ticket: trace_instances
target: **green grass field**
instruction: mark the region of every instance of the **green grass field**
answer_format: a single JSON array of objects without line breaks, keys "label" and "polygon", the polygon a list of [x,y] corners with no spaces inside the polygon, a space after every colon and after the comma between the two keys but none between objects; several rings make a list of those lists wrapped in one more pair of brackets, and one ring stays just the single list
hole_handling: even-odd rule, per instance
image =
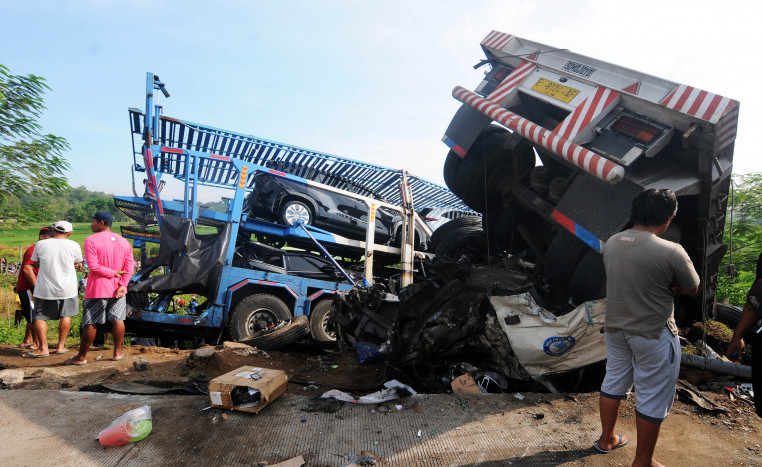
[{"label": "green grass field", "polygon": [[[0,256],[4,256],[9,261],[20,261],[24,251],[38,240],[39,229],[44,225],[33,225],[23,226],[12,224],[8,226],[0,224]],[[85,238],[92,234],[90,227],[90,223],[75,223],[73,232],[70,238],[78,243],[83,247]],[[114,224],[112,228],[115,232],[119,232],[120,224]]]}]

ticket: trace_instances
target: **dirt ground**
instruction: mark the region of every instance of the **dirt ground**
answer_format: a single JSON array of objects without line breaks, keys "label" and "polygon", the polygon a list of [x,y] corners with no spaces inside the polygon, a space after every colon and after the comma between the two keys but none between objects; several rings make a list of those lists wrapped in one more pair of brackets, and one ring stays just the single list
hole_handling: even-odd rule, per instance
[{"label": "dirt ground", "polygon": [[[191,350],[181,350],[158,347],[124,346],[125,358],[119,361],[112,361],[113,349],[109,347],[95,348],[88,353],[88,364],[83,366],[72,366],[64,365],[65,360],[76,355],[76,350],[72,349],[65,354],[36,359],[21,358],[23,351],[13,346],[2,344],[0,348],[0,363],[7,368],[24,368],[25,377],[23,382],[13,386],[19,389],[55,389],[78,390],[83,387],[101,383],[136,382],[165,386],[171,384],[184,385],[192,378],[202,376],[211,379],[245,365],[284,370],[289,377],[288,393],[303,395],[334,389],[350,392],[375,391],[384,381],[384,365],[380,362],[359,365],[356,354],[307,344],[293,346],[288,352],[255,350],[246,346],[242,348],[219,346],[209,359],[193,359]],[[149,363],[147,370],[138,371],[135,365],[141,359]]]},{"label": "dirt ground", "polygon": [[[387,378],[382,362],[359,365],[355,353],[300,344],[286,351],[262,351],[218,346],[209,359],[193,359],[189,350],[133,346],[124,348],[126,356],[122,361],[111,361],[113,350],[109,348],[93,349],[88,356],[89,364],[80,367],[63,365],[66,359],[75,355],[75,351],[39,359],[23,359],[21,349],[7,345],[0,345],[0,364],[6,368],[18,368],[24,371],[24,381],[13,387],[19,389],[60,389],[72,391],[101,383],[139,382],[161,386],[185,386],[190,379],[201,375],[212,378],[245,365],[281,369],[289,375],[288,394],[314,396],[330,389],[339,389],[357,396],[376,391]],[[697,459],[702,459],[702,453],[726,454],[730,465],[762,465],[762,425],[751,404],[740,399],[731,400],[727,392],[718,387],[716,391],[702,391],[702,395],[725,408],[727,412],[711,412],[689,403],[676,401],[672,414],[665,423],[661,443],[671,445],[657,448],[659,460],[667,465],[677,465],[684,456],[682,449],[690,449]],[[551,404],[567,404],[580,414],[597,414],[597,393],[587,393],[565,398],[548,394],[525,394],[529,399]],[[626,401],[622,408],[621,429],[634,441],[634,401]],[[146,370],[138,371],[135,364],[142,359],[150,363]],[[682,444],[681,449],[675,450],[673,443]]]}]

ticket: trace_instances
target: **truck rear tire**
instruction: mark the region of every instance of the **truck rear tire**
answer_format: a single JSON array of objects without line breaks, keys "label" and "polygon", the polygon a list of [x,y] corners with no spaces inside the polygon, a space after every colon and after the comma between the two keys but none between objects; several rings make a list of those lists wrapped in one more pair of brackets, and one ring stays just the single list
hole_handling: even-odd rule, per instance
[{"label": "truck rear tire", "polygon": [[[510,139],[518,136],[509,134],[507,130],[481,136],[469,151],[459,170],[457,182],[458,196],[470,207],[476,211],[482,213],[494,202],[499,202],[503,197],[501,185],[512,182],[514,177],[524,178],[535,165],[535,156],[531,146],[525,140],[517,141]],[[509,143],[515,143],[506,148]]]},{"label": "truck rear tire", "polygon": [[297,341],[309,334],[309,322],[306,316],[302,315],[294,318],[284,323],[282,327],[272,330],[265,331],[258,335],[250,337],[241,341],[246,344],[256,347],[263,350],[275,350]]},{"label": "truck rear tire", "polygon": [[457,187],[457,195],[471,208],[480,213],[485,212],[489,198],[495,198],[486,192],[486,178],[490,176],[484,170],[490,170],[494,168],[492,163],[487,163],[496,159],[496,154],[505,152],[502,148],[503,133],[482,133],[467,153],[459,170],[456,183]]},{"label": "truck rear tire", "polygon": [[569,290],[573,303],[577,305],[587,301],[601,299],[606,296],[606,275],[602,255],[594,250],[589,250],[578,264],[570,283]]},{"label": "truck rear tire", "polygon": [[515,203],[511,203],[509,207],[489,214],[485,214],[486,225],[483,227],[490,241],[500,249],[514,255],[519,254],[529,246],[516,228],[530,218],[528,213],[527,213]]},{"label": "truck rear tire", "polygon": [[309,316],[309,326],[313,339],[322,342],[333,342],[337,340],[336,327],[332,321],[333,305],[333,301],[325,299],[320,301],[312,306]]},{"label": "truck rear tire", "polygon": [[453,151],[451,149],[446,158],[443,170],[443,177],[446,185],[456,196],[460,196],[457,191],[457,182],[459,169],[462,164],[462,158]]},{"label": "truck rear tire", "polygon": [[237,341],[243,340],[256,335],[274,327],[282,321],[289,321],[292,317],[291,312],[286,304],[279,298],[269,294],[255,294],[245,298],[238,303],[232,312],[229,319],[228,328],[231,338]]},{"label": "truck rear tire", "polygon": [[570,282],[578,265],[590,247],[566,230],[562,228],[560,228],[551,242],[545,255],[544,262],[544,272],[545,278],[549,284],[565,291],[569,291]]},{"label": "truck rear tire", "polygon": [[437,257],[448,258],[453,260],[457,260],[466,255],[473,263],[479,263],[487,260],[487,244],[486,233],[478,226],[465,226],[458,229],[452,230],[443,235],[437,245],[435,252]]},{"label": "truck rear tire", "polygon": [[444,236],[448,235],[449,232],[462,228],[462,227],[475,226],[482,227],[482,216],[464,216],[453,219],[443,224],[433,232],[430,241],[430,251],[435,251],[439,243]]},{"label": "truck rear tire", "polygon": [[735,306],[722,303],[718,303],[716,306],[716,320],[724,324],[729,328],[733,330],[738,326],[743,311],[742,307]]},{"label": "truck rear tire", "polygon": [[[462,198],[457,186],[458,185],[459,171],[465,157],[461,157],[453,151],[451,149],[446,158],[443,170],[443,177],[448,188],[457,196]],[[499,125],[489,125],[483,129],[472,146],[481,139],[485,138],[491,135],[507,131]]]}]

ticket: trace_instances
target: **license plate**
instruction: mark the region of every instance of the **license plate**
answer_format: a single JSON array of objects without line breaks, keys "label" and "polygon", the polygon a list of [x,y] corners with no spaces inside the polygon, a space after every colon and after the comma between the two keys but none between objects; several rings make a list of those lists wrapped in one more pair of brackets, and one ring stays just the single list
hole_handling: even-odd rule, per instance
[{"label": "license plate", "polygon": [[581,91],[554,82],[541,77],[531,89],[558,100],[568,103]]}]

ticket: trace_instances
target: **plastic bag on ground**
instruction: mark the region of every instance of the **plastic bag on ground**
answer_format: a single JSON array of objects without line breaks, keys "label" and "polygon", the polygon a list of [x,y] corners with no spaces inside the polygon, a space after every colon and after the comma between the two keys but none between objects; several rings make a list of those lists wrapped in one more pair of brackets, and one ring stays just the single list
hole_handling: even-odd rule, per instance
[{"label": "plastic bag on ground", "polygon": [[101,444],[105,446],[120,446],[132,442],[140,441],[148,435],[152,429],[152,416],[150,406],[146,405],[129,411],[125,413],[112,422],[109,426],[100,432],[98,438]]}]

